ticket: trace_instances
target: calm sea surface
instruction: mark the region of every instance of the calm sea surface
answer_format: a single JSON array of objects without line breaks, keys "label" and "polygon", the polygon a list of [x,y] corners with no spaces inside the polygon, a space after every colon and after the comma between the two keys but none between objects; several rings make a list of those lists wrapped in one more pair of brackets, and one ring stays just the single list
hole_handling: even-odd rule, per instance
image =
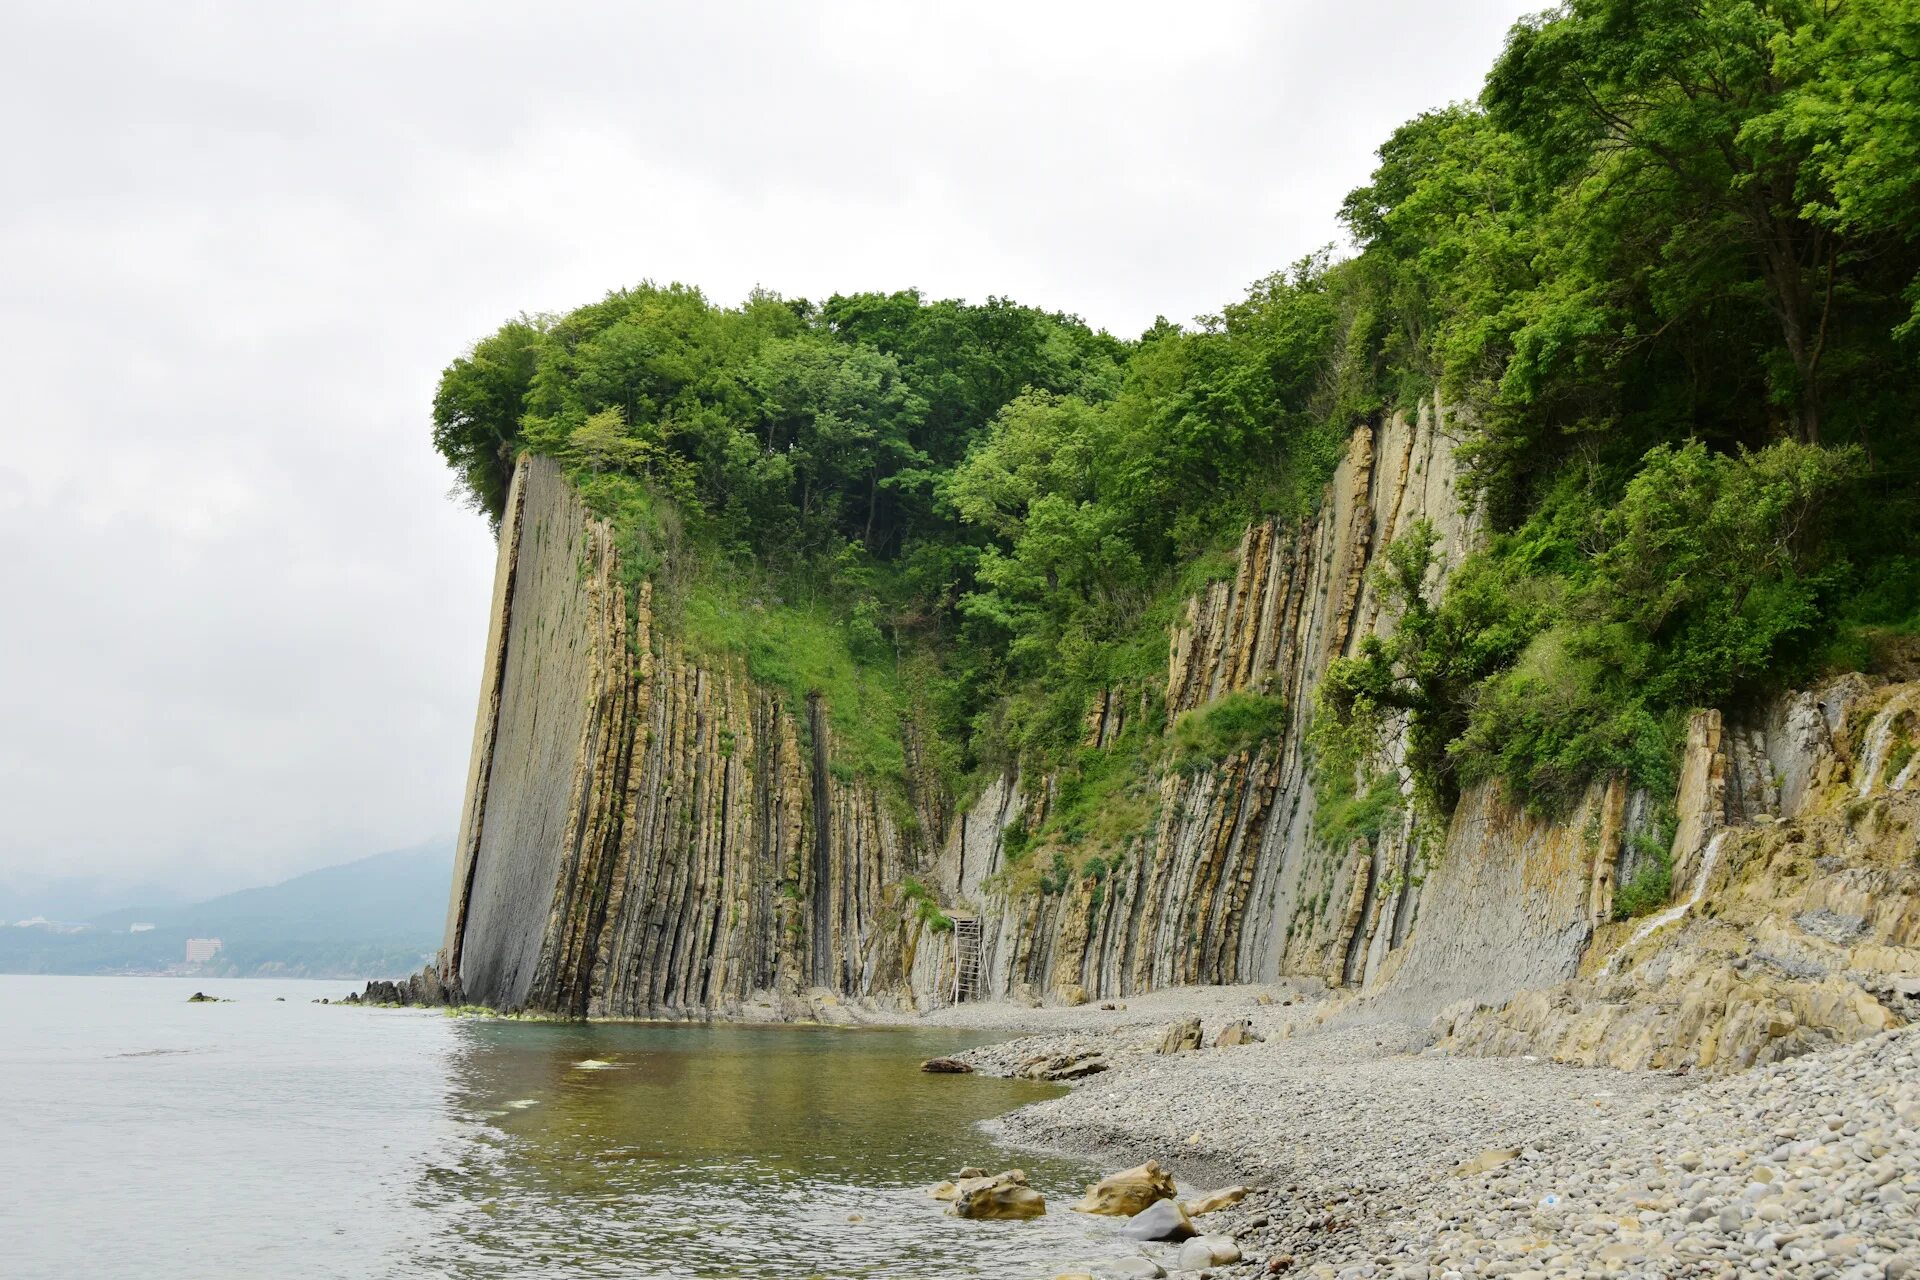
[{"label": "calm sea surface", "polygon": [[[539,1025],[310,1004],[345,992],[346,983],[0,976],[0,1277],[1042,1276],[1112,1249],[1114,1224],[1064,1211],[1089,1169],[998,1150],[975,1123],[1053,1092],[1040,1084],[920,1074],[918,1061],[978,1039],[934,1031]],[[966,1164],[1026,1167],[1053,1211],[1029,1223],[973,1223],[945,1217],[924,1188]],[[188,1005],[197,987],[235,1002]]]}]

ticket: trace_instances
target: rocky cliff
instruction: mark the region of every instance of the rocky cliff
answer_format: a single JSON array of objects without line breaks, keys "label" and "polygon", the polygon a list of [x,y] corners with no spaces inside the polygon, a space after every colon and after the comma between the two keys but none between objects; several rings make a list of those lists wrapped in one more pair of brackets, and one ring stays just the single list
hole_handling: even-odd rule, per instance
[{"label": "rocky cliff", "polygon": [[697,663],[655,625],[646,583],[628,598],[610,529],[592,518],[553,463],[529,456],[516,471],[501,532],[493,617],[440,971],[468,1001],[579,1016],[700,1016],[746,1012],[750,1002],[774,1017],[797,1012],[781,1004],[808,989],[886,995],[902,990],[907,927],[895,895],[918,854],[898,815],[871,787],[835,777],[828,723],[818,704],[790,705],[732,665]]},{"label": "rocky cliff", "polygon": [[[1009,899],[991,888],[1005,858],[1002,815],[1019,808],[1032,828],[1043,823],[1051,799],[1047,779],[1037,780],[1023,798],[1016,787],[990,791],[967,822],[964,860],[949,846],[942,877],[991,921],[987,953],[990,987],[997,995],[1018,989],[1100,997],[1180,983],[1250,981],[1291,974],[1356,985],[1377,974],[1409,937],[1421,906],[1419,837],[1409,816],[1376,839],[1330,849],[1316,840],[1305,742],[1315,689],[1332,659],[1354,653],[1365,636],[1392,624],[1367,570],[1389,543],[1424,518],[1441,534],[1441,575],[1472,547],[1478,528],[1453,491],[1452,447],[1443,415],[1431,409],[1416,420],[1401,415],[1354,435],[1313,519],[1254,525],[1241,538],[1232,574],[1189,602],[1184,620],[1171,636],[1164,710],[1170,719],[1242,690],[1283,698],[1287,729],[1269,743],[1199,771],[1170,769],[1161,774],[1153,815],[1102,882],[1082,881],[1058,895]],[[1116,738],[1130,709],[1103,698],[1089,714],[1089,743]]]},{"label": "rocky cliff", "polygon": [[[1694,718],[1672,840],[1674,900],[1687,919],[1628,948],[1633,957],[1742,911],[1744,945],[1788,966],[1731,968],[1733,956],[1601,966],[1638,925],[1610,923],[1615,893],[1662,828],[1647,796],[1597,783],[1566,818],[1544,822],[1490,787],[1468,792],[1451,815],[1421,818],[1395,742],[1372,767],[1402,801],[1364,834],[1331,836],[1318,824],[1305,737],[1316,688],[1330,664],[1394,622],[1369,569],[1394,539],[1425,519],[1440,533],[1439,579],[1475,545],[1479,524],[1458,498],[1446,414],[1435,407],[1358,430],[1312,518],[1249,527],[1227,576],[1193,598],[1169,636],[1164,711],[1169,722],[1235,693],[1267,694],[1284,708],[1281,732],[1202,767],[1154,766],[1144,817],[1092,873],[1036,889],[1010,874],[1009,825],[1041,830],[1059,791],[1053,777],[1001,777],[948,822],[947,796],[886,794],[836,763],[829,708],[757,684],[738,661],[695,661],[654,614],[650,586],[627,587],[611,531],[590,515],[553,463],[522,460],[502,524],[494,608],[441,973],[464,1000],[578,1016],[821,1017],[845,999],[921,1008],[954,999],[962,947],[979,937],[973,997],[1096,1000],[1175,984],[1297,979],[1357,993],[1377,1012],[1425,1020],[1444,1007],[1448,1045],[1461,1052],[1525,1051],[1621,1065],[1766,1056],[1743,1030],[1718,1050],[1702,1001],[1787,1007],[1807,1037],[1846,1038],[1903,1017],[1899,982],[1920,971],[1914,957],[1912,741],[1920,734],[1920,696],[1854,679],[1735,726],[1709,711]],[[1158,699],[1110,691],[1087,710],[1087,745],[1111,745]],[[920,882],[963,928],[936,932],[906,889]]]},{"label": "rocky cliff", "polygon": [[1920,731],[1920,683],[1872,684],[1854,675],[1782,700],[1745,723],[1706,710],[1693,716],[1680,795],[1681,824],[1674,843],[1674,902],[1647,919],[1604,924],[1568,981],[1534,986],[1504,1001],[1468,1000],[1445,1010],[1435,1024],[1445,1048],[1462,1053],[1535,1054],[1582,1065],[1722,1070],[1769,1062],[1887,1030],[1920,1015],[1920,787],[1914,786]]}]

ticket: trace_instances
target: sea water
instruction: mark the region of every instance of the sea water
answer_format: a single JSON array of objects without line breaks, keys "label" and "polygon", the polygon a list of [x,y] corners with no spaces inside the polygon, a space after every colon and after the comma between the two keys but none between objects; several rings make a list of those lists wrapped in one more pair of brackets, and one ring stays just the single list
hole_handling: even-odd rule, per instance
[{"label": "sea water", "polygon": [[[0,1277],[1029,1276],[1123,1251],[1113,1222],[1067,1212],[1072,1196],[1095,1172],[1077,1163],[998,1149],[978,1122],[1058,1091],[1054,1085],[920,1073],[918,1063],[980,1039],[948,1031],[537,1023],[312,1003],[344,994],[345,983],[0,976]],[[1024,1167],[1050,1203],[1047,1217],[1029,1222],[970,1222],[947,1217],[925,1189],[963,1166]],[[190,1004],[195,989],[232,1002]]]}]

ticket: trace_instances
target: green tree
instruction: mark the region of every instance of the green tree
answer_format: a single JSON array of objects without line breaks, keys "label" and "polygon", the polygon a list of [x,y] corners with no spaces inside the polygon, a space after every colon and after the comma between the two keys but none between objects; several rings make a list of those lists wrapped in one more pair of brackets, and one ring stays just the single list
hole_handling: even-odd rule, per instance
[{"label": "green tree", "polygon": [[433,403],[433,443],[454,471],[469,503],[497,525],[502,516],[515,461],[520,420],[546,338],[546,321],[522,316],[476,344],[467,355],[455,360],[442,375]]}]

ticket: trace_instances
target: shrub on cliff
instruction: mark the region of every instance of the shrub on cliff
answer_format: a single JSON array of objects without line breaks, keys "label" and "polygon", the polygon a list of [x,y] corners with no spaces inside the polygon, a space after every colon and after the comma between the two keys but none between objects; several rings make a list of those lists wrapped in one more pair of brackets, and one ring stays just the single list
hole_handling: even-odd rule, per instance
[{"label": "shrub on cliff", "polygon": [[[1920,437],[1920,126],[1920,0],[1708,0],[1688,5],[1572,0],[1516,25],[1477,102],[1436,109],[1397,129],[1341,212],[1358,254],[1311,254],[1188,328],[1161,321],[1132,341],[999,297],[974,305],[907,292],[796,300],[761,291],[727,308],[682,285],[627,288],[563,316],[516,317],[447,368],[434,401],[434,439],[474,503],[497,517],[519,451],[554,455],[618,529],[627,573],[652,579],[664,618],[801,699],[824,697],[848,770],[900,779],[907,721],[950,790],[1015,763],[1050,770],[1132,822],[1151,758],[1198,765],[1251,744],[1268,726],[1225,732],[1238,705],[1174,724],[1171,752],[1155,749],[1168,634],[1186,596],[1227,570],[1225,550],[1250,518],[1309,512],[1353,427],[1438,393],[1493,539],[1436,585],[1440,564],[1460,557],[1419,530],[1388,554],[1379,579],[1401,625],[1328,673],[1320,723],[1407,723],[1415,804],[1442,807],[1461,784],[1496,777],[1536,805],[1555,806],[1606,772],[1662,786],[1686,706],[1741,699],[1805,674],[1818,657],[1865,663],[1920,626]],[[1350,743],[1321,781],[1329,839],[1378,831],[1396,802],[1380,761]],[[1085,756],[1083,717],[1096,694],[1153,722]],[[1095,824],[1076,818],[1032,838],[1077,850]]]}]

